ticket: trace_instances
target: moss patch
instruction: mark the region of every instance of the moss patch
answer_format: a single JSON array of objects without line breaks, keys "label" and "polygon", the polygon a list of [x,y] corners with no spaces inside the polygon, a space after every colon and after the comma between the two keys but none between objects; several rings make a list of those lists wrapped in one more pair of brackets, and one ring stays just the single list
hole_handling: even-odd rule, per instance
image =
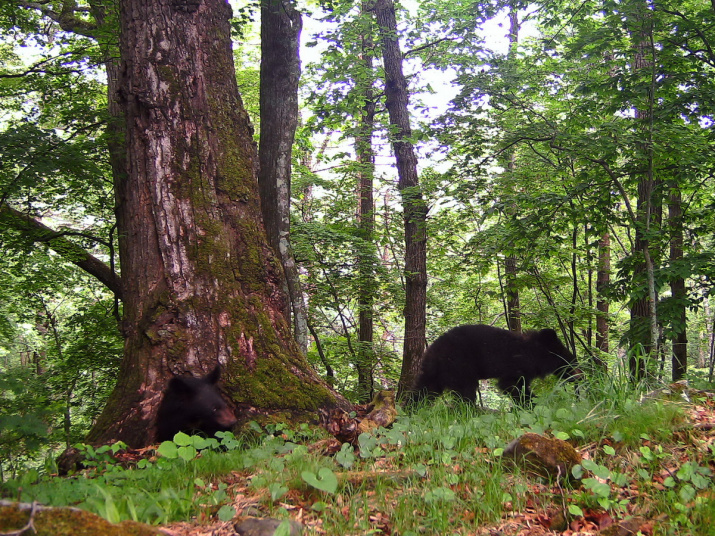
[{"label": "moss patch", "polygon": [[27,526],[25,532],[29,534],[33,533],[28,524],[31,517],[36,536],[95,536],[99,535],[108,536],[158,536],[162,534],[159,530],[144,524],[128,521],[117,524],[113,524],[92,513],[73,508],[55,508],[36,505],[33,512],[33,505],[25,504],[11,503],[7,501],[0,501],[0,532],[5,533],[19,531]]}]

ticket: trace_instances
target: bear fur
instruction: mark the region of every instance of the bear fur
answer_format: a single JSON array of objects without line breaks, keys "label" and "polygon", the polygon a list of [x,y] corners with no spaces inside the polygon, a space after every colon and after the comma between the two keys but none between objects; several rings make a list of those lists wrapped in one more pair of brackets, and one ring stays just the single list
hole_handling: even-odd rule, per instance
[{"label": "bear fur", "polygon": [[190,376],[173,376],[168,383],[157,411],[156,424],[156,440],[160,442],[174,439],[175,434],[179,432],[192,433],[200,433],[212,438],[217,431],[230,431],[237,422],[235,415],[223,399],[217,385],[221,374],[220,366],[216,366],[210,373],[203,377],[197,378]]},{"label": "bear fur", "polygon": [[415,385],[415,394],[419,397],[434,398],[446,390],[454,391],[467,400],[475,402],[478,382],[483,379],[496,378],[498,387],[520,405],[530,405],[532,395],[530,384],[533,379],[555,373],[562,377],[576,374],[576,358],[563,344],[553,329],[526,332],[521,334],[487,325],[461,325],[451,329],[436,339],[426,350]]}]

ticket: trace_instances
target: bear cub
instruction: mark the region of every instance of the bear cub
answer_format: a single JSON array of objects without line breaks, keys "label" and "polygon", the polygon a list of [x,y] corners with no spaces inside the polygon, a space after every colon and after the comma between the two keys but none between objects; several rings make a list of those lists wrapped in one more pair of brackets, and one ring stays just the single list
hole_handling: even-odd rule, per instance
[{"label": "bear cub", "polygon": [[467,400],[476,402],[476,392],[479,380],[493,378],[498,379],[498,387],[520,405],[530,405],[532,395],[530,384],[533,379],[555,373],[561,377],[576,376],[576,357],[565,347],[553,329],[545,329],[520,334],[488,325],[461,325],[451,329],[439,337],[428,347],[423,358],[422,366],[415,385],[415,392],[418,397],[434,398],[446,390],[453,390]]},{"label": "bear cub", "polygon": [[211,438],[217,431],[230,431],[236,423],[237,419],[222,397],[217,385],[220,378],[221,370],[218,364],[209,374],[204,377],[181,376],[175,375],[169,382],[157,411],[156,424],[156,438],[158,442],[173,440],[175,433],[184,432],[189,434],[199,432]]}]

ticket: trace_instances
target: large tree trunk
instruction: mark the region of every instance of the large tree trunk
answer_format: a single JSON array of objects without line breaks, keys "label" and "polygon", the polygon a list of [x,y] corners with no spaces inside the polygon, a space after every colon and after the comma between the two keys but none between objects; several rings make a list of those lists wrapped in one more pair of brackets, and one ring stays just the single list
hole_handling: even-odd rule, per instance
[{"label": "large tree trunk", "polygon": [[152,441],[152,425],[162,390],[170,375],[185,372],[206,373],[219,363],[225,368],[225,390],[234,404],[272,411],[307,411],[344,402],[320,380],[300,354],[281,312],[285,304],[281,265],[268,244],[260,219],[255,151],[249,120],[238,95],[230,41],[230,8],[224,0],[129,0],[121,2],[121,48],[122,66],[119,95],[126,117],[127,171],[118,182],[117,195],[124,306],[125,355],[114,392],[88,439],[91,443],[120,439],[135,447]]},{"label": "large tree trunk", "polygon": [[[672,318],[672,329],[674,333],[672,341],[672,378],[674,382],[682,379],[687,371],[687,316],[686,307],[687,299],[685,281],[683,277],[675,276],[670,283],[672,298],[674,305],[672,314],[678,318]],[[670,242],[670,260],[671,266],[677,266],[683,258],[683,232],[682,209],[682,196],[676,181],[671,186],[668,220],[671,235]]]},{"label": "large tree trunk", "polygon": [[426,261],[426,226],[427,208],[420,190],[416,155],[410,139],[411,135],[407,85],[402,68],[402,56],[397,35],[395,8],[392,0],[378,0],[374,8],[382,44],[385,79],[386,103],[392,128],[392,143],[398,174],[398,188],[402,197],[405,232],[405,278],[406,282],[405,329],[401,375],[398,390],[399,396],[411,389],[418,373],[426,343],[426,294],[427,284]]},{"label": "large tree trunk", "polygon": [[284,312],[288,320],[292,322],[294,336],[303,352],[307,351],[308,340],[307,313],[300,283],[298,270],[289,239],[290,219],[292,146],[298,122],[298,87],[300,75],[299,43],[302,24],[301,16],[291,0],[262,0],[261,5],[261,43],[260,98],[259,184],[263,218],[270,244],[279,255],[285,272],[289,299]]}]

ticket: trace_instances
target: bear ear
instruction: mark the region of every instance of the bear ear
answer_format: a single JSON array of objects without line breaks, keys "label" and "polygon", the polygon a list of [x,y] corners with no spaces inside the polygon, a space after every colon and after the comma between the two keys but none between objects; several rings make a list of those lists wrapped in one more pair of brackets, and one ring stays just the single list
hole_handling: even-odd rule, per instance
[{"label": "bear ear", "polygon": [[221,373],[221,369],[220,365],[216,365],[214,369],[205,377],[205,380],[211,384],[215,384],[219,381]]},{"label": "bear ear", "polygon": [[545,328],[538,332],[538,339],[543,343],[558,341],[558,336],[554,329],[549,328]]}]

